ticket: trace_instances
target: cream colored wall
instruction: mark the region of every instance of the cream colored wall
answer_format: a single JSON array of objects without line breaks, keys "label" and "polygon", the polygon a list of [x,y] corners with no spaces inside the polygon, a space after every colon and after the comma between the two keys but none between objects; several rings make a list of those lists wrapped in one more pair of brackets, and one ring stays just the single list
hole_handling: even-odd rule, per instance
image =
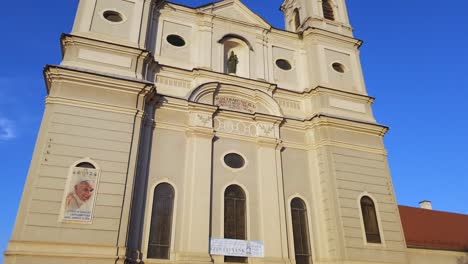
[{"label": "cream colored wall", "polygon": [[[188,8],[169,4],[162,8],[159,18],[157,35],[153,35],[148,46],[155,47],[155,59],[162,64],[170,65],[189,70],[193,68],[204,68],[219,72],[224,72],[224,63],[223,44],[218,42],[227,34],[233,34],[241,36],[246,39],[253,49],[249,51],[247,74],[244,69],[239,69],[239,76],[255,79],[266,80],[271,83],[276,83],[280,88],[301,92],[309,90],[318,86],[333,87],[344,90],[365,94],[365,90],[358,58],[357,60],[356,40],[344,36],[340,39],[324,37],[326,34],[317,30],[307,30],[311,33],[304,33],[307,37],[302,42],[297,34],[278,30],[258,24],[247,25],[239,20],[239,15],[233,15],[228,19],[208,14],[202,16]],[[166,36],[172,33],[180,34],[186,41],[186,47],[173,47],[167,43]],[[275,61],[280,58],[286,59],[291,63],[292,69],[288,71],[281,70],[275,65]],[[339,62],[345,65],[347,71],[342,74],[333,70],[331,66],[332,62]],[[227,10],[235,10],[235,4]],[[241,17],[250,18],[244,12]],[[316,44],[321,40],[321,44]],[[240,68],[243,63],[239,63]],[[323,65],[328,65],[324,69]],[[309,74],[300,74],[305,72]]]},{"label": "cream colored wall", "polygon": [[[118,84],[119,88],[110,89],[102,87],[102,82],[110,79],[103,77],[92,80],[86,85],[82,85],[88,74],[61,68],[48,68],[46,72],[50,92],[46,100],[46,110],[34,154],[11,242],[5,254],[5,263],[26,263],[37,256],[50,256],[40,263],[53,263],[59,259],[63,261],[77,256],[77,252],[87,252],[87,256],[93,263],[114,262],[117,248],[122,242],[118,239],[128,219],[128,206],[129,198],[125,199],[132,177],[128,175],[134,170],[134,161],[129,163],[129,159],[135,159],[135,148],[138,137],[137,99],[140,92],[143,97],[146,85],[122,81]],[[77,224],[61,222],[59,217],[66,183],[72,164],[89,157],[101,171],[101,177],[96,192],[95,214],[91,224]]]},{"label": "cream colored wall", "polygon": [[439,250],[435,250],[419,249],[411,248],[407,249],[409,261],[410,264],[437,264],[441,263],[454,264],[464,264],[468,263],[468,253],[464,252],[459,252]]},{"label": "cream colored wall", "polygon": [[[309,205],[310,235],[312,239],[312,249],[314,258],[319,264],[321,260],[342,259],[348,263],[360,263],[370,261],[374,263],[407,263],[406,248],[386,158],[386,152],[383,147],[381,136],[385,129],[364,124],[352,124],[345,121],[335,121],[328,123],[331,119],[319,117],[315,120],[316,124],[308,133],[299,133],[300,123],[287,122],[281,130],[285,148],[283,152],[283,170],[285,182],[285,197],[294,196],[294,192]],[[364,194],[374,199],[378,214],[383,244],[370,244],[366,242],[360,207],[360,199]],[[325,126],[319,125],[323,122],[328,124]]]},{"label": "cream colored wall", "polygon": [[[223,218],[224,212],[224,191],[230,184],[235,184],[241,187],[246,194],[247,200],[247,240],[262,240],[260,217],[261,205],[257,203],[260,201],[258,189],[259,188],[258,181],[259,176],[257,173],[257,146],[251,142],[226,138],[221,137],[214,142],[213,147],[213,173],[212,216],[212,236],[216,238],[224,238],[224,222]],[[232,152],[237,153],[244,157],[247,163],[244,169],[237,170],[231,169],[224,164],[223,157],[227,154]]]},{"label": "cream colored wall", "polygon": [[149,164],[149,173],[148,178],[145,221],[143,236],[143,245],[142,251],[146,253],[149,239],[149,223],[151,215],[151,209],[155,187],[159,184],[164,182],[172,185],[175,190],[175,205],[172,234],[174,239],[172,241],[171,253],[173,258],[175,253],[182,250],[183,237],[181,233],[183,210],[184,193],[182,188],[184,188],[185,162],[186,145],[187,141],[184,132],[175,131],[163,128],[157,128],[154,132]]},{"label": "cream colored wall", "polygon": [[[104,41],[117,43],[136,48],[144,48],[146,40],[147,23],[141,23],[142,19],[147,21],[150,9],[151,1],[141,0],[115,1],[111,0],[80,0],[72,32],[75,35],[84,37],[100,39]],[[122,14],[123,21],[116,23],[108,21],[103,17],[103,12],[107,10],[117,11]]]}]

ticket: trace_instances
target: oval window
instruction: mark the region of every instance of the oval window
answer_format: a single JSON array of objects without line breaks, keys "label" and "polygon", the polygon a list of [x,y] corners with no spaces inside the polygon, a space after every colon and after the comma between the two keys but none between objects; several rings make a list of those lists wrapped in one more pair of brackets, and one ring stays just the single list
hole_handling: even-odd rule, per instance
[{"label": "oval window", "polygon": [[236,153],[229,153],[224,156],[224,160],[225,164],[231,168],[235,169],[239,169],[245,166],[245,162],[244,158],[240,155]]},{"label": "oval window", "polygon": [[110,10],[108,10],[103,12],[103,17],[107,20],[111,22],[118,23],[123,21],[123,16],[118,12]]},{"label": "oval window", "polygon": [[292,67],[289,61],[288,61],[284,59],[278,59],[277,61],[276,59],[276,64],[280,69],[285,70],[291,70],[292,68]]},{"label": "oval window", "polygon": [[332,64],[333,69],[338,72],[340,73],[344,73],[345,71],[345,66],[342,64],[336,62]]},{"label": "oval window", "polygon": [[178,47],[182,47],[186,44],[184,39],[181,37],[177,35],[168,35],[166,39],[168,43],[169,43],[174,46]]}]

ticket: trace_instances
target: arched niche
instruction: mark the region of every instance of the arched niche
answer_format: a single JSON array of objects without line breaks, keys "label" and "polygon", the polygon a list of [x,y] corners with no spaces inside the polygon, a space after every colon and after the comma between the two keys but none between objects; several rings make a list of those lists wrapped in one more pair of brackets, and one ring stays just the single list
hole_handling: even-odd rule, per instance
[{"label": "arched niche", "polygon": [[221,109],[251,114],[260,113],[274,116],[283,117],[280,107],[272,97],[263,91],[251,89],[230,84],[226,84],[215,82],[204,84],[195,89],[189,97],[188,99],[190,102],[194,102],[217,106]]},{"label": "arched niche", "polygon": [[[232,34],[228,34],[218,41],[222,46],[222,58],[223,72],[247,78],[251,77],[250,76],[250,53],[253,52],[253,49],[249,42],[244,38],[240,36]],[[232,53],[236,56],[237,63],[236,72],[229,72],[229,68],[228,63]]]}]

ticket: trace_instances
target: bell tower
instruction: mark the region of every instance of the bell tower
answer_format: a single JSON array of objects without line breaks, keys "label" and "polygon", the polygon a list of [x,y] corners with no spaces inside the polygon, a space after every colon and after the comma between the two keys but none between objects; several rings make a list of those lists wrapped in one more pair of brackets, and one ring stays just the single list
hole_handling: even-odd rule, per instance
[{"label": "bell tower", "polygon": [[349,22],[345,0],[285,0],[280,9],[283,12],[285,20],[285,27],[288,31],[301,32],[310,27],[318,28],[352,37],[352,29]]}]

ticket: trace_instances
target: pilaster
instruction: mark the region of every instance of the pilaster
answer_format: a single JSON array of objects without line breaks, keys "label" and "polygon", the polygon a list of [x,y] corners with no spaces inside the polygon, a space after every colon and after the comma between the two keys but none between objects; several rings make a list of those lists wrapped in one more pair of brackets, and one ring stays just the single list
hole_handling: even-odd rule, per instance
[{"label": "pilaster", "polygon": [[255,44],[256,46],[256,57],[257,55],[256,72],[257,78],[262,80],[266,80],[267,78],[266,73],[267,75],[267,69],[266,65],[269,65],[266,63],[267,53],[268,53],[267,46],[266,41],[267,43],[267,37],[265,33],[261,35],[257,35]]},{"label": "pilaster", "polygon": [[212,48],[213,42],[212,38],[213,32],[213,25],[211,16],[202,16],[198,22],[198,33],[199,33],[197,37],[198,41],[198,46],[200,49],[194,54],[198,58],[194,61],[198,61],[198,67],[210,70],[212,69]]},{"label": "pilaster", "polygon": [[213,125],[213,115],[217,108],[212,106],[200,105],[189,102],[188,113],[188,126],[186,130],[187,140],[186,165],[183,206],[182,235],[181,253],[177,254],[177,260],[185,262],[211,262],[209,251],[210,219],[211,195],[212,141],[214,136]]},{"label": "pilaster", "polygon": [[281,118],[258,114],[256,114],[254,119],[257,123],[257,137],[258,189],[260,199],[258,208],[260,208],[261,224],[262,229],[261,233],[265,244],[265,255],[270,257],[268,262],[287,262],[288,256],[286,226],[285,199],[283,193],[283,185],[281,161],[281,153],[282,145],[279,136],[279,126],[282,120]]}]

